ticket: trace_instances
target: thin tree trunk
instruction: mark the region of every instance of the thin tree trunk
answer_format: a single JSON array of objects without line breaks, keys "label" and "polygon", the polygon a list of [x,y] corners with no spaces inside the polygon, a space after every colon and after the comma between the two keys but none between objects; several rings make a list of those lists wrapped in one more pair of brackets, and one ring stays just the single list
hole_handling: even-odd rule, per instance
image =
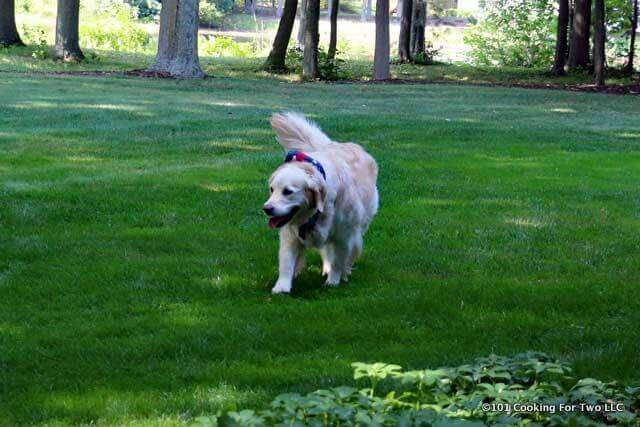
[{"label": "thin tree trunk", "polygon": [[362,22],[366,22],[370,20],[371,16],[372,2],[372,0],[362,0],[362,7],[361,20]]},{"label": "thin tree trunk", "polygon": [[255,14],[255,8],[256,10],[255,1],[257,0],[245,0],[244,5],[244,13],[249,14]]},{"label": "thin tree trunk", "polygon": [[22,46],[24,44],[20,38],[17,30],[15,18],[15,4],[14,0],[0,0],[0,46],[9,46],[13,45]]},{"label": "thin tree trunk", "polygon": [[79,46],[79,0],[58,0],[57,7],[56,30],[55,51],[56,57],[65,61],[78,61],[85,58]]},{"label": "thin tree trunk", "polygon": [[632,74],[634,70],[634,64],[635,44],[636,36],[638,25],[638,0],[632,0],[632,12],[631,21],[630,40],[628,56],[624,69],[628,74]]},{"label": "thin tree trunk", "polygon": [[410,50],[411,29],[412,15],[412,10],[413,0],[402,0],[401,11],[399,42],[398,47],[399,59],[402,61],[411,61]]},{"label": "thin tree trunk", "polygon": [[163,0],[160,19],[160,29],[158,43],[158,49],[155,61],[149,70],[165,73],[177,78],[202,78],[204,74],[200,67],[198,55],[198,0]]},{"label": "thin tree trunk", "polygon": [[284,0],[277,0],[277,5],[276,16],[279,18],[281,18],[283,14],[284,6]]},{"label": "thin tree trunk", "polygon": [[389,0],[376,0],[376,9],[375,22],[376,26],[375,39],[374,65],[373,80],[386,80],[390,78],[390,68],[389,64],[390,56],[389,16]]},{"label": "thin tree trunk", "polygon": [[569,67],[573,69],[580,68],[586,69],[589,65],[590,41],[591,0],[575,0],[573,20],[571,42],[569,60]]},{"label": "thin tree trunk", "polygon": [[329,0],[330,10],[330,38],[328,52],[328,59],[334,59],[336,55],[337,45],[337,21],[339,9],[339,0]]},{"label": "thin tree trunk", "polygon": [[425,35],[426,13],[426,0],[413,0],[410,41],[410,58],[415,61],[420,54],[424,54],[425,50]]},{"label": "thin tree trunk", "polygon": [[559,0],[558,22],[557,27],[555,53],[554,63],[552,72],[557,75],[561,75],[565,74],[566,56],[567,58],[567,38],[569,15],[569,0]]},{"label": "thin tree trunk", "polygon": [[297,43],[298,47],[303,48],[304,46],[304,36],[306,28],[306,18],[307,0],[301,0],[300,7],[299,20],[299,24],[297,38]]},{"label": "thin tree trunk", "polygon": [[285,71],[286,67],[285,63],[287,50],[291,36],[295,20],[298,0],[286,0],[278,28],[271,51],[264,65],[264,68],[273,71]]},{"label": "thin tree trunk", "polygon": [[304,48],[302,74],[303,80],[313,80],[318,78],[318,62],[319,24],[320,0],[307,0],[306,19],[306,24],[304,40]]},{"label": "thin tree trunk", "polygon": [[606,36],[605,17],[605,9],[604,0],[595,0],[594,7],[594,55],[593,59],[594,71],[597,86],[602,87],[605,83],[606,62],[605,51]]}]

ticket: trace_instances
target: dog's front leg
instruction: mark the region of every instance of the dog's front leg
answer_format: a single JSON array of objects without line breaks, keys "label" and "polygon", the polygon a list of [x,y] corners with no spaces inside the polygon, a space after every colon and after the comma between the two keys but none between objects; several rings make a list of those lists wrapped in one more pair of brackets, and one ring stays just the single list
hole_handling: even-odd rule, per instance
[{"label": "dog's front leg", "polygon": [[275,285],[272,289],[272,293],[276,294],[283,293],[288,293],[291,291],[293,278],[296,271],[296,266],[303,253],[303,247],[293,233],[287,228],[282,229],[280,233],[279,268],[279,277]]}]

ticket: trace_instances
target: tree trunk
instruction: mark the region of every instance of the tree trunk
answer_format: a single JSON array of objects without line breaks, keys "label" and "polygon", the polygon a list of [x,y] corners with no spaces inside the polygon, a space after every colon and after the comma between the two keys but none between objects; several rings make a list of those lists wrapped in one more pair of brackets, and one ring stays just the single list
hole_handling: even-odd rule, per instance
[{"label": "tree trunk", "polygon": [[569,18],[569,0],[559,0],[558,22],[557,27],[554,63],[552,71],[555,75],[561,75],[565,74],[564,68],[566,64],[567,42],[567,34]]},{"label": "tree trunk", "polygon": [[634,71],[634,63],[635,45],[636,35],[638,24],[638,0],[632,0],[632,12],[631,21],[630,40],[629,51],[628,55],[627,62],[624,67],[624,71],[631,75]]},{"label": "tree trunk", "polygon": [[16,45],[20,46],[24,45],[19,36],[16,25],[15,16],[15,4],[14,0],[0,0],[0,46],[7,46]]},{"label": "tree trunk", "polygon": [[402,0],[401,11],[399,42],[398,47],[399,59],[402,61],[411,61],[410,51],[411,28],[412,16],[412,10],[413,0]]},{"label": "tree trunk", "polygon": [[158,50],[154,64],[150,67],[150,71],[167,73],[176,78],[202,78],[204,74],[200,67],[198,55],[198,0],[163,0],[160,19],[160,29],[158,43]]},{"label": "tree trunk", "polygon": [[305,13],[306,17],[305,33],[304,38],[304,49],[302,73],[303,80],[313,80],[318,78],[318,62],[319,24],[320,0],[307,0],[307,8]]},{"label": "tree trunk", "polygon": [[376,26],[375,37],[374,67],[373,80],[386,80],[390,78],[390,68],[389,64],[390,56],[389,16],[389,0],[376,0],[376,11],[375,22]]},{"label": "tree trunk", "polygon": [[586,69],[589,65],[590,41],[591,2],[591,0],[575,0],[573,20],[569,61],[569,67],[572,69],[581,68]]},{"label": "tree trunk", "polygon": [[361,16],[361,21],[366,22],[370,20],[371,16],[372,0],[362,0],[362,6],[363,4]]},{"label": "tree trunk", "polygon": [[297,38],[297,43],[298,47],[303,48],[304,46],[304,36],[306,28],[306,18],[307,0],[301,0],[300,9],[299,20],[299,24]]},{"label": "tree trunk", "polygon": [[330,38],[328,52],[328,59],[334,59],[336,55],[337,45],[337,21],[339,9],[339,0],[329,0],[330,10]]},{"label": "tree trunk", "polygon": [[273,71],[285,71],[286,67],[285,63],[287,50],[291,36],[295,20],[298,0],[286,0],[278,28],[271,51],[264,65],[265,69]]},{"label": "tree trunk", "polygon": [[255,14],[255,0],[245,0],[244,5],[244,13],[249,14]]},{"label": "tree trunk", "polygon": [[605,83],[606,62],[605,51],[606,38],[605,15],[605,9],[604,0],[595,0],[594,7],[594,55],[593,59],[594,71],[597,86],[602,87]]},{"label": "tree trunk", "polygon": [[85,58],[79,46],[79,0],[58,0],[57,7],[55,50],[56,57],[65,61],[78,61]]},{"label": "tree trunk", "polygon": [[426,12],[426,0],[413,0],[410,39],[410,57],[415,61],[419,54],[424,54],[425,50],[425,34]]}]

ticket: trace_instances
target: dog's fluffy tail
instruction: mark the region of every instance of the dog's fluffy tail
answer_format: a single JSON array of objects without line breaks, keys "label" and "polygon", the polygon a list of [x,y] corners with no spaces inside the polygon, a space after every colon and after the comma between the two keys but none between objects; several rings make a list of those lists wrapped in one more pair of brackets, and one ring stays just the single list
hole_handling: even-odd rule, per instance
[{"label": "dog's fluffy tail", "polygon": [[284,113],[277,113],[271,116],[271,124],[273,129],[276,133],[278,140],[285,150],[299,149],[305,151],[317,151],[328,145],[332,144],[330,138],[316,125],[308,120],[301,114],[290,112]]}]

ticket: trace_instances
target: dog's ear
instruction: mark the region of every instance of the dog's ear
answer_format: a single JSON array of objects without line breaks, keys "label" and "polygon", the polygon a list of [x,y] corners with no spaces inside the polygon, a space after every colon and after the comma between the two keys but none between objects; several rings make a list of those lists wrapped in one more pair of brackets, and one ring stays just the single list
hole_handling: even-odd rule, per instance
[{"label": "dog's ear", "polygon": [[314,175],[309,177],[308,182],[308,189],[311,194],[311,205],[314,206],[321,214],[324,210],[324,207],[326,195],[326,186],[324,180],[320,177]]}]

